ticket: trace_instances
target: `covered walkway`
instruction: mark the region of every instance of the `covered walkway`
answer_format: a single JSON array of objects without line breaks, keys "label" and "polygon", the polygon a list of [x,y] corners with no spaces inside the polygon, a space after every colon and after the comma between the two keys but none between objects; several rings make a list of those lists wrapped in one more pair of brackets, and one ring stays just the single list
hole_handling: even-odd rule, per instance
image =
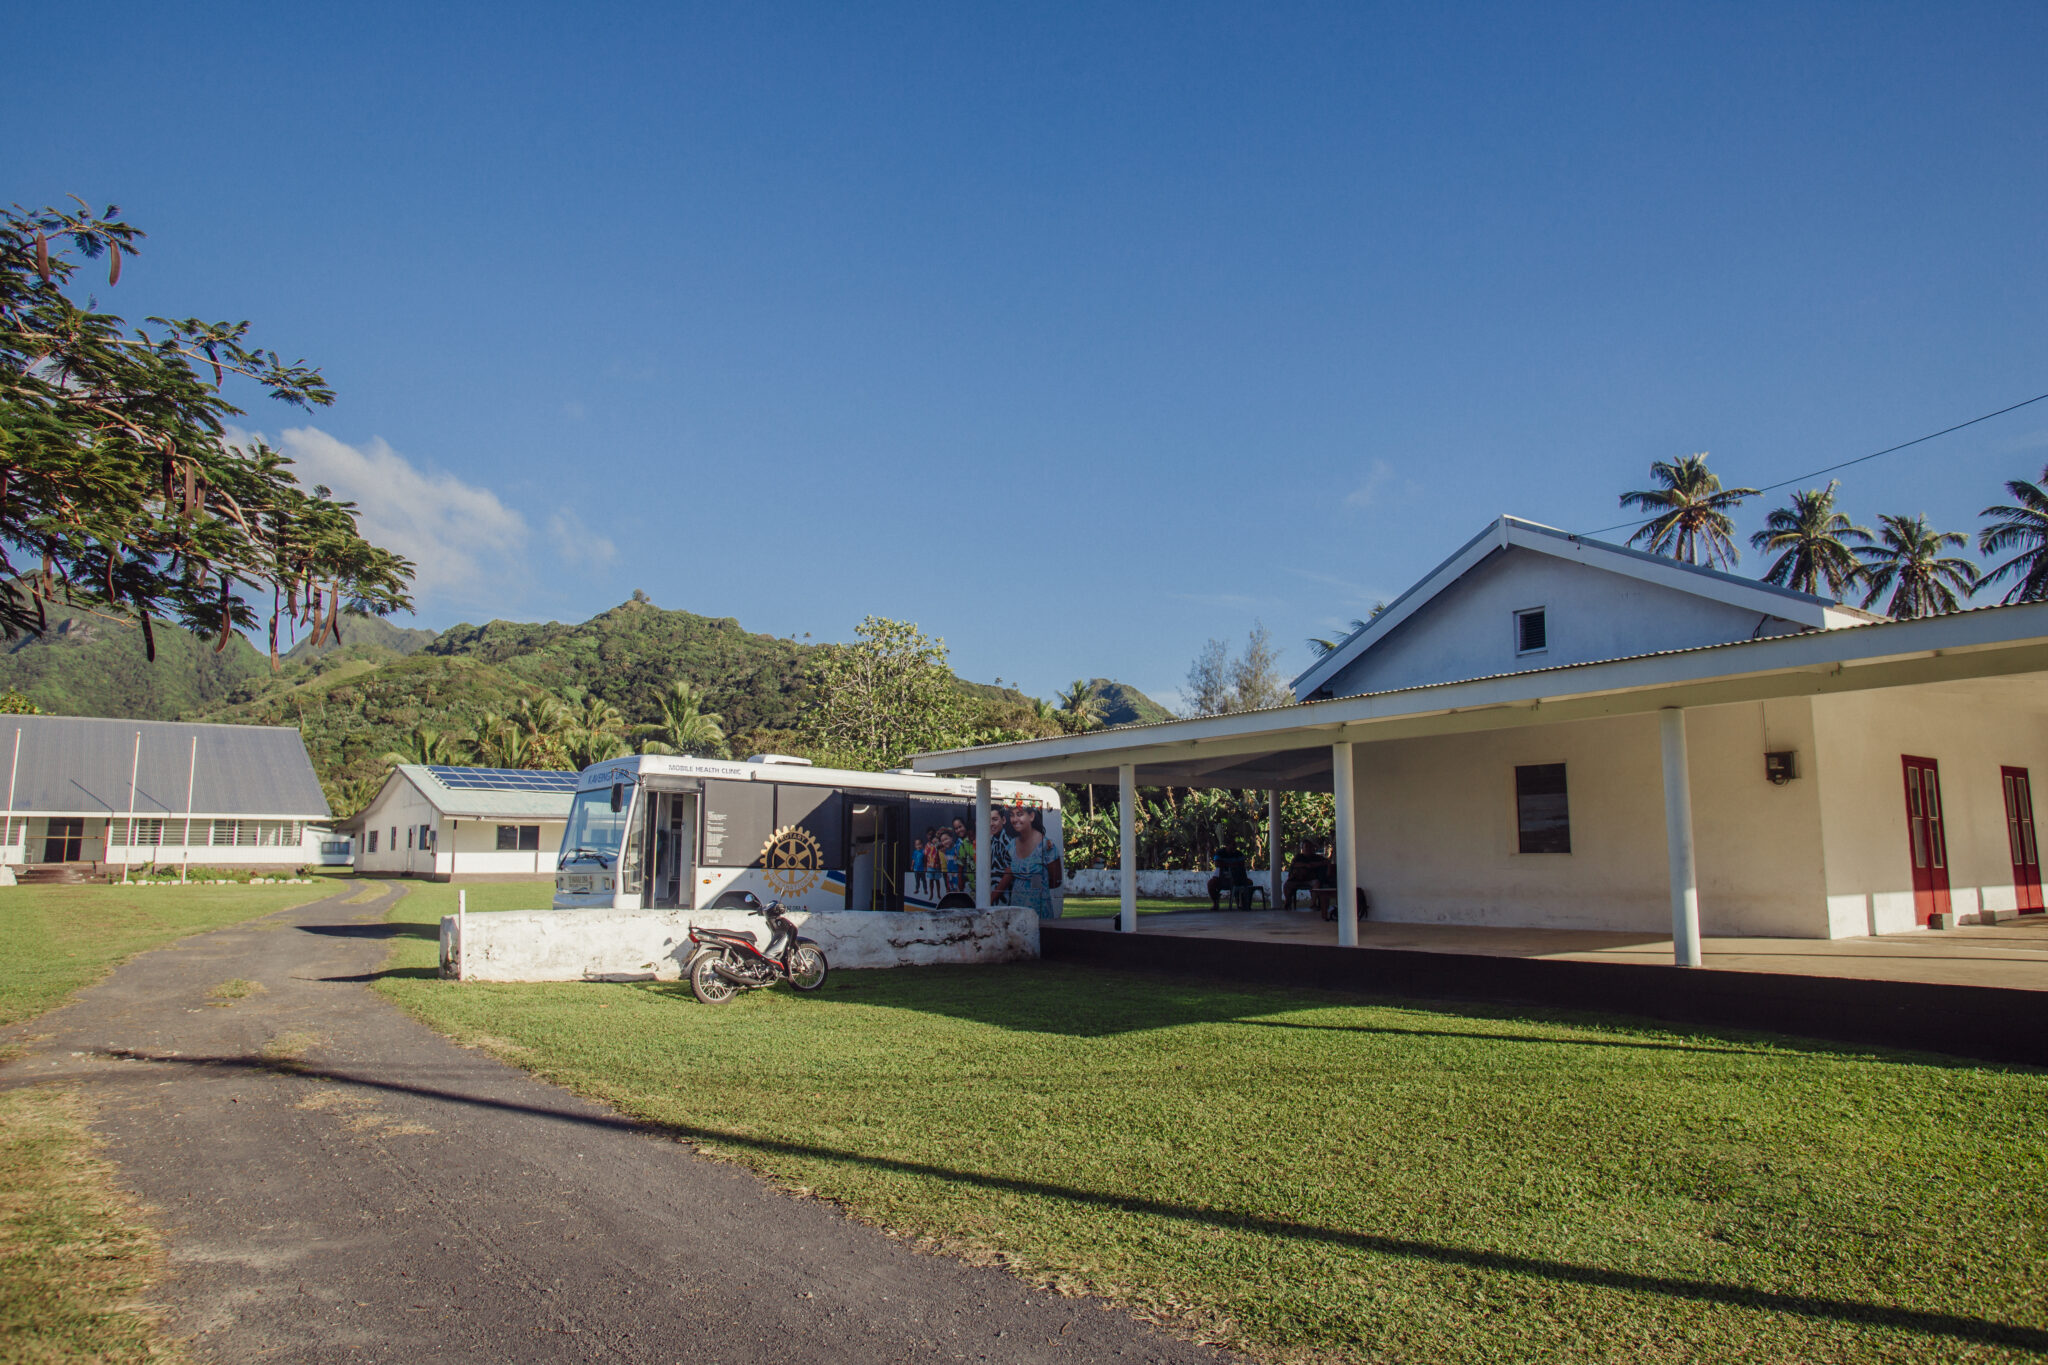
[{"label": "covered walkway", "polygon": [[[1702,941],[1702,967],[1725,971],[2006,988],[2048,992],[2048,916],[2029,916],[1996,925],[1966,926],[1944,934],[1912,933],[1836,940],[1708,937]],[[1386,923],[1367,920],[1358,925],[1358,946],[1371,949],[1617,964],[1660,965],[1673,961],[1672,939],[1611,932]],[[1336,945],[1337,925],[1311,913],[1286,911],[1237,913],[1196,910],[1144,914],[1141,919],[1143,934],[1254,942]],[[1060,928],[1110,933],[1118,926],[1115,917],[1062,919]]]}]

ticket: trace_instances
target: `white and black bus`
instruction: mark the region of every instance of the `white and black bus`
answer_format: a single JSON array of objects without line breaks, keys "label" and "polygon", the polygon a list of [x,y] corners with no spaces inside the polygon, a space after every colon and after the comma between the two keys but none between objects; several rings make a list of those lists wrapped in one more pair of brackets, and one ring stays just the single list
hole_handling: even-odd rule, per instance
[{"label": "white and black bus", "polygon": [[977,829],[974,781],[900,772],[872,773],[817,768],[803,760],[765,754],[742,762],[646,755],[607,761],[583,769],[560,849],[553,905],[557,908],[697,909],[740,903],[744,893],[807,911],[910,911],[974,907],[976,860],[992,852],[992,903],[1029,907],[1045,918],[1058,918],[1064,899],[1059,798],[1051,787],[994,782],[988,823]]}]

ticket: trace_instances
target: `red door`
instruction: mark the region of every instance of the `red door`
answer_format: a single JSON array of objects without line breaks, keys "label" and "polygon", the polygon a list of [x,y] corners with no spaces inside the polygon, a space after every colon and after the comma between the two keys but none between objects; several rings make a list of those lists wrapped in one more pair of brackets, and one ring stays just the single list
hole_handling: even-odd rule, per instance
[{"label": "red door", "polygon": [[2003,767],[2001,771],[2008,824],[2009,842],[2017,909],[2023,913],[2043,911],[2044,903],[2034,826],[2029,774],[2025,768]]},{"label": "red door", "polygon": [[1903,761],[1916,918],[1923,925],[1928,923],[1931,915],[1950,911],[1949,878],[1945,847],[1944,824],[1937,765],[1933,759],[1905,756]]}]

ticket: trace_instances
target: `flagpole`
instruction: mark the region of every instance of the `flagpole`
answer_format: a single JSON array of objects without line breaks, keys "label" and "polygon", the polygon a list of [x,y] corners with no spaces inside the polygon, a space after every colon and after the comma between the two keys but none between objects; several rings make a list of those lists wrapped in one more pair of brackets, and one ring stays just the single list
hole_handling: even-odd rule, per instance
[{"label": "flagpole", "polygon": [[188,873],[194,792],[194,782],[196,775],[196,759],[197,737],[196,732],[192,738],[190,761],[188,767],[188,789],[187,812],[184,824],[183,856],[180,877],[181,885],[186,882]]},{"label": "flagpole", "polygon": [[[8,790],[4,834],[0,834],[0,841],[12,848],[13,842],[13,814],[16,792],[16,782],[22,727],[17,723],[14,739]],[[22,861],[26,866],[25,848],[26,835],[24,821]]]},{"label": "flagpole", "polygon": [[134,751],[131,767],[130,799],[128,805],[127,828],[125,832],[122,883],[127,884],[129,875],[129,861],[132,851],[134,813],[136,798],[137,779],[139,774],[139,754],[142,732],[136,731]]}]

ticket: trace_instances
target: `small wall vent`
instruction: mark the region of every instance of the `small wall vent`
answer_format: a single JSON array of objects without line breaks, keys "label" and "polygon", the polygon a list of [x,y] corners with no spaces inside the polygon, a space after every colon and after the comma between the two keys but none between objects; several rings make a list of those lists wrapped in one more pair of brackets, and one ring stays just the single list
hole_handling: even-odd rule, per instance
[{"label": "small wall vent", "polygon": [[1547,647],[1547,624],[1545,608],[1534,608],[1515,612],[1515,638],[1517,655],[1544,651]]}]

